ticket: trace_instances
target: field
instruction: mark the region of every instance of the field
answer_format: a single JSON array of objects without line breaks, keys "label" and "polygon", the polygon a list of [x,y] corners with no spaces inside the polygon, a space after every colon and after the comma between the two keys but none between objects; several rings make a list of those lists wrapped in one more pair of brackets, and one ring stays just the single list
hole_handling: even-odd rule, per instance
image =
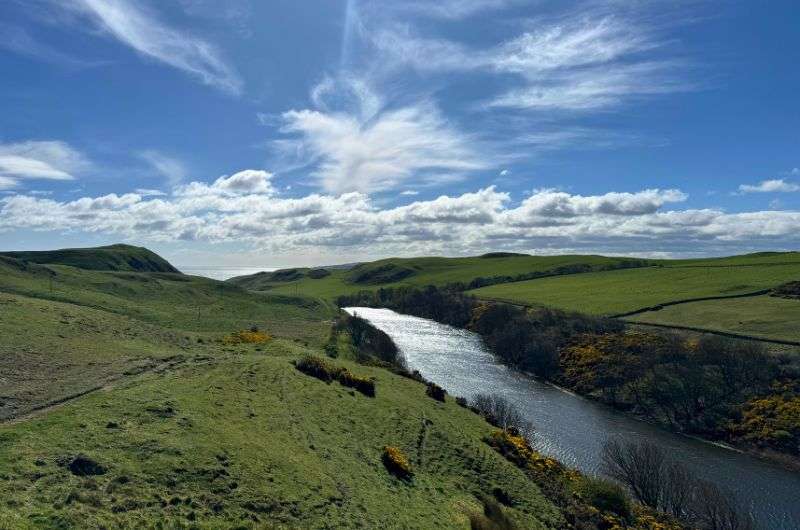
[{"label": "field", "polygon": [[[736,295],[771,288],[800,277],[800,258],[796,253],[785,256],[755,259],[730,260],[724,265],[715,266],[712,261],[706,264],[676,265],[570,275],[489,286],[470,292],[481,298],[507,301],[524,304],[541,305],[599,315],[615,315],[678,300],[703,297]],[[702,322],[694,321],[694,325],[702,327]]]},{"label": "field", "polygon": [[443,285],[461,282],[466,284],[478,278],[505,276],[513,277],[517,275],[529,273],[548,273],[571,267],[582,267],[588,270],[596,270],[618,266],[622,263],[639,264],[645,262],[623,258],[573,255],[559,256],[542,256],[512,255],[510,256],[454,258],[431,257],[413,258],[394,258],[367,263],[352,269],[332,269],[327,277],[316,279],[305,276],[306,269],[298,269],[300,278],[287,281],[272,281],[273,276],[266,274],[249,276],[231,279],[227,282],[252,290],[283,294],[316,297],[331,300],[342,294],[348,294],[367,289],[376,289],[381,287]]},{"label": "field", "polygon": [[800,300],[793,300],[764,296],[747,298],[695,302],[667,307],[660,310],[639,314],[628,318],[628,321],[683,326],[697,326],[710,330],[730,332],[761,338],[775,339],[800,342]]},{"label": "field", "polygon": [[[327,384],[299,372],[292,363],[307,353],[321,354],[335,310],[327,303],[289,296],[251,293],[222,282],[173,274],[88,271],[61,265],[42,265],[0,260],[0,497],[0,528],[358,528],[383,526],[388,519],[403,528],[469,527],[468,515],[483,512],[478,496],[498,488],[513,493],[514,507],[503,510],[523,528],[562,528],[564,518],[529,478],[482,441],[493,429],[483,419],[449,400],[443,404],[425,396],[425,385],[381,369],[354,364],[345,347],[335,363],[376,382],[377,396],[372,399],[335,383]],[[380,459],[385,445],[398,446],[409,458],[416,474],[410,483],[390,475]],[[256,345],[229,342],[232,333],[255,325],[273,338]]]}]

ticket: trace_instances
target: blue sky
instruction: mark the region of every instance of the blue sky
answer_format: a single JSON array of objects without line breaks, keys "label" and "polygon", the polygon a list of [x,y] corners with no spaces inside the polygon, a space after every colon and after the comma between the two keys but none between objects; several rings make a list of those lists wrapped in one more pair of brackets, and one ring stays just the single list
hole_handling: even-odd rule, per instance
[{"label": "blue sky", "polygon": [[800,15],[795,2],[462,0],[375,2],[363,0],[252,1],[8,0],[0,4],[0,248],[33,249],[125,242],[149,246],[179,264],[279,266],[352,261],[396,255],[466,255],[498,250],[682,256],[797,249],[800,242],[800,72],[797,67]]}]

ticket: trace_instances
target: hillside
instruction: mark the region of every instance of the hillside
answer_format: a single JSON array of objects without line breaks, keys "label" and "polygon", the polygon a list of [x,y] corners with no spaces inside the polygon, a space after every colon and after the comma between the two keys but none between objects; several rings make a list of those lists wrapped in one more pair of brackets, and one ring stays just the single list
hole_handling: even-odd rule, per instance
[{"label": "hillside", "polygon": [[800,253],[775,253],[767,255],[751,255],[703,260],[660,261],[657,267],[598,272],[533,280],[485,287],[469,292],[481,298],[507,301],[524,304],[543,305],[593,314],[614,315],[679,300],[707,297],[740,295],[772,288],[800,277]]},{"label": "hillside", "polygon": [[104,247],[69,249],[46,251],[0,252],[0,257],[4,256],[24,261],[40,264],[64,265],[89,270],[178,273],[179,271],[164,259],[146,248],[119,244]]},{"label": "hillside", "polygon": [[[0,376],[3,382],[0,420],[0,528],[155,527],[241,528],[262,527],[346,528],[377,527],[390,520],[405,528],[469,528],[469,516],[483,512],[480,496],[500,490],[514,502],[502,511],[522,528],[563,528],[564,515],[526,474],[483,442],[494,429],[477,415],[449,400],[444,404],[425,396],[425,385],[386,370],[356,364],[346,354],[335,362],[358,376],[374,378],[378,396],[370,398],[336,383],[328,385],[295,369],[293,363],[308,353],[322,354],[334,308],[308,299],[252,293],[226,283],[174,274],[91,271],[62,265],[43,265],[7,258],[0,260]],[[414,480],[406,483],[389,473],[380,458],[386,445],[397,446],[412,460]]]},{"label": "hillside", "polygon": [[621,268],[636,267],[650,264],[645,260],[597,256],[566,255],[562,256],[536,256],[500,253],[468,258],[425,257],[413,258],[392,258],[361,264],[346,270],[329,270],[330,274],[320,277],[311,277],[309,269],[293,269],[233,278],[229,282],[247,289],[318,297],[331,300],[342,294],[349,294],[361,290],[404,285],[415,286],[461,284],[465,287],[513,281],[526,277],[545,276]]}]

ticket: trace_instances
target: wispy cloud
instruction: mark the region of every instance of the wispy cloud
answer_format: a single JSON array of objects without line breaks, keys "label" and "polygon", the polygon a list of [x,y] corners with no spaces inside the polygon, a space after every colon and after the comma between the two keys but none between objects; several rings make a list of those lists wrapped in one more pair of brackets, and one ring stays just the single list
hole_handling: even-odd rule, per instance
[{"label": "wispy cloud", "polygon": [[644,55],[659,49],[661,45],[644,23],[606,14],[529,22],[536,28],[488,48],[475,48],[444,38],[419,36],[411,25],[384,24],[370,35],[372,45],[389,65],[412,67],[418,71],[435,74],[446,74],[454,72],[480,72],[487,75],[512,76],[505,85],[509,87],[505,92],[489,98],[490,106],[537,110],[592,110],[612,107],[633,98],[696,89],[697,85],[679,76],[683,64],[677,60]]},{"label": "wispy cloud", "polygon": [[232,94],[239,94],[242,89],[242,82],[235,70],[224,61],[218,49],[210,43],[200,38],[185,33],[162,22],[156,14],[145,8],[142,2],[134,2],[127,0],[69,0],[70,4],[58,4],[83,15],[94,23],[102,31],[145,56],[152,58],[190,74],[206,84]]},{"label": "wispy cloud", "polygon": [[50,180],[74,180],[76,174],[87,169],[91,164],[82,154],[65,143],[60,141],[28,141],[18,143],[0,144],[0,186],[7,189],[19,185],[19,181],[25,179]]},{"label": "wispy cloud", "polygon": [[94,61],[84,60],[66,53],[43,42],[33,37],[28,31],[23,28],[0,23],[0,47],[18,54],[67,68],[80,69],[105,64],[101,61]]},{"label": "wispy cloud", "polygon": [[773,179],[771,180],[765,180],[755,185],[750,185],[744,184],[739,186],[739,192],[744,193],[765,193],[788,192],[796,192],[800,191],[800,184],[788,182],[783,179]]},{"label": "wispy cloud", "polygon": [[317,167],[315,174],[324,190],[336,193],[355,190],[364,192],[387,191],[409,182],[450,180],[460,177],[462,173],[484,168],[486,164],[473,149],[474,139],[460,131],[446,120],[433,102],[424,100],[396,108],[384,108],[383,101],[361,80],[343,80],[338,82],[337,101],[344,102],[344,107],[334,111],[326,104],[324,109],[291,110],[283,115],[285,122],[283,133],[295,135],[297,141],[291,148],[296,152],[305,153]]},{"label": "wispy cloud", "polygon": [[187,174],[187,170],[181,161],[173,157],[168,156],[156,150],[145,150],[138,155],[149,164],[161,175],[167,178],[167,181],[170,186],[175,186],[185,179]]}]

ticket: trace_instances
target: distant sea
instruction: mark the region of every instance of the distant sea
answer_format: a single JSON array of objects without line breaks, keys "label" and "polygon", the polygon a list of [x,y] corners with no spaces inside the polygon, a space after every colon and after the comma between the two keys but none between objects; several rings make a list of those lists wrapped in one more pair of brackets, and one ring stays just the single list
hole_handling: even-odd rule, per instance
[{"label": "distant sea", "polygon": [[185,274],[206,277],[218,280],[226,280],[233,277],[254,274],[260,272],[270,272],[278,269],[271,267],[215,267],[193,266],[187,266],[175,265],[179,270]]}]

